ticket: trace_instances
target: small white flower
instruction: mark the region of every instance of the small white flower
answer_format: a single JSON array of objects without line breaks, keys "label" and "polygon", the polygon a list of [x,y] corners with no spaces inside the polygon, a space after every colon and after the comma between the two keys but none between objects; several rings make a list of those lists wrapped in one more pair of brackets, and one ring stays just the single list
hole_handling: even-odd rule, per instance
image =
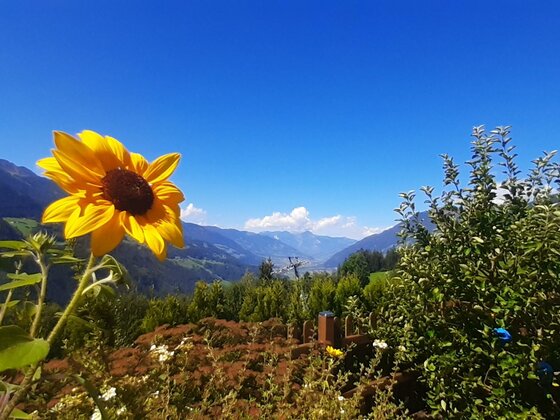
[{"label": "small white flower", "polygon": [[127,411],[126,406],[121,406],[120,408],[116,410],[116,414],[118,415],[122,415],[123,414]]},{"label": "small white flower", "polygon": [[96,407],[90,418],[90,420],[102,420],[102,416],[100,411],[99,408]]},{"label": "small white flower", "polygon": [[152,346],[150,350],[154,357],[157,357],[158,361],[162,363],[168,360],[174,355],[174,351],[169,351],[167,345],[163,345],[156,347],[157,346]]},{"label": "small white flower", "polygon": [[339,401],[343,401],[346,399],[341,395],[339,395],[338,398]]},{"label": "small white flower", "polygon": [[173,350],[172,352],[163,352],[159,354],[159,359],[158,357],[159,362],[163,363],[164,362],[170,359],[174,354]]},{"label": "small white flower", "polygon": [[377,339],[375,339],[372,344],[374,348],[375,347],[381,349],[385,349],[388,347],[387,343],[381,340]]},{"label": "small white flower", "polygon": [[102,399],[106,401],[108,401],[116,396],[116,389],[113,387],[112,387],[102,394]]},{"label": "small white flower", "polygon": [[406,347],[402,345],[399,345],[398,348],[399,351],[402,352],[406,352]]}]

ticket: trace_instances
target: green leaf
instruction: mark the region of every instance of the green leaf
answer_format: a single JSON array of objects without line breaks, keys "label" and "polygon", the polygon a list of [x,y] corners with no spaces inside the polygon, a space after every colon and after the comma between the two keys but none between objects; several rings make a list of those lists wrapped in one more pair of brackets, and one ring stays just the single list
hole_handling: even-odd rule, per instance
[{"label": "green leaf", "polygon": [[36,314],[37,310],[37,305],[34,303],[30,301],[25,301],[23,304],[23,308],[22,313],[26,315],[25,316],[30,318],[34,316]]},{"label": "green leaf", "polygon": [[20,389],[20,386],[18,385],[6,382],[0,380],[0,392],[6,392],[10,394],[14,393],[15,392],[19,389]]},{"label": "green leaf", "polygon": [[2,252],[0,253],[0,257],[8,258],[19,257],[28,256],[30,252],[26,251],[13,251],[11,252]]},{"label": "green leaf", "polygon": [[49,351],[49,346],[48,342],[42,339],[35,339],[28,335],[26,331],[14,325],[0,327],[0,372],[9,369],[16,369],[36,363],[46,358]]},{"label": "green leaf", "polygon": [[15,274],[11,273],[7,275],[7,276],[14,281],[0,285],[0,291],[8,290],[35,284],[41,281],[41,274],[39,273],[29,275],[25,273],[21,274]]},{"label": "green leaf", "polygon": [[13,273],[9,273],[8,275],[7,273],[7,277],[13,280],[22,281],[29,281],[33,279],[36,282],[40,281],[41,277],[41,273],[37,273],[31,274],[23,273],[17,274]]},{"label": "green leaf", "polygon": [[4,248],[16,250],[20,250],[24,248],[26,244],[22,241],[0,241],[0,248]]},{"label": "green leaf", "polygon": [[63,251],[57,250],[52,250],[52,249],[47,251],[48,254],[51,255],[50,261],[55,264],[75,264],[84,261],[83,259],[75,257],[75,256],[68,254]]},{"label": "green leaf", "polygon": [[34,375],[32,380],[34,381],[34,382],[39,380],[41,378],[42,374],[42,366],[39,366],[36,371]]},{"label": "green leaf", "polygon": [[92,297],[96,298],[100,296],[107,298],[113,298],[117,295],[116,294],[115,290],[111,287],[105,284],[98,284],[93,286],[91,290],[93,296]]},{"label": "green leaf", "polygon": [[[9,309],[17,305],[20,301],[18,300],[11,300],[13,301],[9,301],[7,305],[7,309]],[[5,304],[0,304],[0,309],[2,309],[3,308]]]},{"label": "green leaf", "polygon": [[32,415],[28,414],[17,408],[14,408],[10,414],[9,417],[11,419],[32,419]]}]

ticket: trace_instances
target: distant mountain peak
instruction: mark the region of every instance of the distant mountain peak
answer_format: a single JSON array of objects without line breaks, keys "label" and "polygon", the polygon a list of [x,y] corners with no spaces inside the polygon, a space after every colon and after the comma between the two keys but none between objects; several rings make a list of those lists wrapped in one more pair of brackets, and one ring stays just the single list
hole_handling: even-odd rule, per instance
[{"label": "distant mountain peak", "polygon": [[6,173],[14,176],[23,177],[36,177],[39,176],[26,167],[17,165],[7,160],[0,158],[0,170]]},{"label": "distant mountain peak", "polygon": [[39,176],[27,168],[22,166],[18,166],[11,162],[4,159],[0,159],[0,196],[9,198],[0,201],[0,217],[26,217],[39,219],[44,209],[52,202],[62,197],[64,194],[55,183],[43,177]]},{"label": "distant mountain peak", "polygon": [[[372,251],[378,251],[385,252],[394,247],[397,246],[399,239],[398,234],[401,230],[403,223],[399,223],[378,233],[370,235],[342,250],[335,254],[324,263],[326,268],[333,268],[340,265],[352,254],[362,249]],[[422,223],[430,229],[434,228],[427,212],[421,212],[419,216]]]},{"label": "distant mountain peak", "polygon": [[307,258],[311,258],[317,266],[321,266],[321,263],[337,252],[356,242],[355,240],[349,238],[339,237],[334,237],[317,235],[312,232],[307,230],[302,232],[274,231],[267,231],[259,233],[261,235],[276,239],[292,247],[298,252],[297,256]]}]

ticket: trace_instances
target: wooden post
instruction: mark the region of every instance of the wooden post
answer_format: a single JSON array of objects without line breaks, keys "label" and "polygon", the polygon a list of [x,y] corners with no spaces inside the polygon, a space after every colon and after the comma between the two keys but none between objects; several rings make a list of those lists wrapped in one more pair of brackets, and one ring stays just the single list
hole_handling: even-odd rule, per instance
[{"label": "wooden post", "polygon": [[327,311],[319,313],[318,322],[318,342],[322,344],[331,346],[335,345],[335,336],[334,329],[335,331],[334,313]]},{"label": "wooden post", "polygon": [[288,326],[287,331],[287,338],[288,340],[292,339],[294,340],[301,341],[302,337],[301,336],[301,331],[300,327],[296,324],[291,322]]},{"label": "wooden post", "polygon": [[341,330],[341,322],[339,318],[335,316],[334,321],[334,335],[335,343],[334,343],[336,348],[340,348],[341,344],[342,333]]}]

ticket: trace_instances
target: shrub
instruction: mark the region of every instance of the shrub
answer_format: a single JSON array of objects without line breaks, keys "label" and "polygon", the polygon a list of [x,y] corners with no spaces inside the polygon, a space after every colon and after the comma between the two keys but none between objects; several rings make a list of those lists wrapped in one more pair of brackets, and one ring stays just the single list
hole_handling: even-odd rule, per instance
[{"label": "shrub", "polygon": [[226,294],[222,281],[214,281],[210,286],[204,282],[200,281],[195,284],[195,290],[191,301],[188,308],[189,319],[194,322],[206,317],[223,318],[228,318],[232,315],[229,310]]},{"label": "shrub", "polygon": [[323,311],[332,310],[335,308],[335,303],[336,285],[332,277],[326,274],[314,276],[310,289],[308,302],[309,312],[312,318],[316,318],[319,312]]},{"label": "shrub", "polygon": [[363,291],[359,277],[356,275],[348,275],[341,278],[337,284],[335,296],[336,308],[338,314],[342,314],[346,312],[346,307],[348,303],[349,298],[354,297],[361,301],[363,297]]},{"label": "shrub", "polygon": [[289,285],[286,281],[277,279],[263,281],[255,287],[249,289],[245,295],[243,303],[240,312],[240,320],[245,321],[259,322],[267,320],[271,318],[280,318],[284,320],[288,319],[288,308],[286,304],[289,298],[288,289],[289,291]]},{"label": "shrub", "polygon": [[369,310],[375,309],[383,297],[384,292],[385,293],[394,274],[391,272],[379,272],[370,274],[370,279],[368,285],[364,288],[363,292],[364,298],[364,302]]},{"label": "shrub", "polygon": [[[418,371],[427,389],[427,403],[433,412],[447,418],[556,418],[560,417],[558,388],[553,387],[554,375],[543,373],[542,362],[548,363],[556,370],[560,370],[560,211],[555,194],[559,186],[559,165],[552,161],[553,152],[534,161],[535,166],[527,179],[520,179],[509,137],[509,128],[500,128],[488,133],[478,126],[473,132],[471,169],[468,187],[461,187],[458,167],[449,156],[443,155],[446,188],[440,197],[433,197],[433,188],[425,187],[430,216],[436,231],[430,232],[420,223],[414,202],[414,193],[403,193],[404,202],[398,210],[403,220],[402,239],[410,245],[402,247],[396,282],[392,282],[380,305],[378,326],[375,333],[395,346],[402,345],[407,349],[406,360],[410,369]],[[506,179],[500,182],[493,172],[495,159],[500,157]],[[511,334],[511,341],[499,336],[497,328],[503,328]]]},{"label": "shrub", "polygon": [[188,298],[174,295],[170,295],[162,299],[152,299],[149,303],[148,309],[142,323],[141,327],[144,332],[148,332],[152,331],[157,327],[164,324],[174,325],[183,324],[188,322],[188,313],[189,303]]}]

